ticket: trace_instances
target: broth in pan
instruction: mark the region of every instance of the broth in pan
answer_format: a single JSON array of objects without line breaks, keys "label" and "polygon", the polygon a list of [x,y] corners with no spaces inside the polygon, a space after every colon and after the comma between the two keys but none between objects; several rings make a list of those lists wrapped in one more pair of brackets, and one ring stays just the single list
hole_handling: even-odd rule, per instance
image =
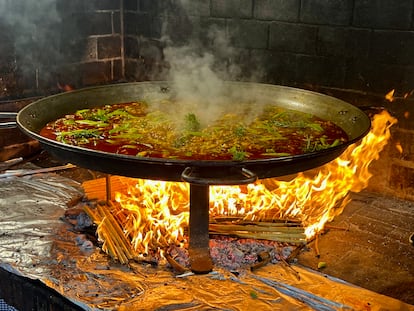
[{"label": "broth in pan", "polygon": [[239,161],[292,156],[314,152],[340,145],[348,141],[347,134],[333,122],[320,119],[313,115],[276,106],[272,104],[261,106],[260,111],[253,111],[253,105],[240,105],[241,109],[237,112],[226,112],[209,124],[202,124],[199,115],[190,111],[180,117],[173,116],[170,110],[154,109],[144,102],[128,102],[81,110],[48,123],[39,133],[43,136],[67,144],[83,147],[100,151],[142,157],[146,157],[201,160],[230,160]]}]

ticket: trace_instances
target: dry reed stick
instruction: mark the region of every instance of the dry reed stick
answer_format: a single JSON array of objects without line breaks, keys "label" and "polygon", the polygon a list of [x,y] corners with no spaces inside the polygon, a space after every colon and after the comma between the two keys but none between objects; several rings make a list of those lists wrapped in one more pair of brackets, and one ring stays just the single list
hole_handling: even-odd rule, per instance
[{"label": "dry reed stick", "polygon": [[[211,220],[209,227],[209,233],[214,234],[235,236],[241,238],[247,238],[268,240],[302,245],[307,242],[304,230],[300,223],[291,221],[265,222],[267,221],[257,222],[244,220],[239,217],[216,217]],[[134,250],[130,239],[124,232],[122,228],[127,222],[127,216],[123,210],[117,205],[109,201],[106,205],[98,204],[95,209],[85,206],[85,211],[98,226],[98,233],[103,241],[103,248],[110,256],[124,264],[137,257],[136,251]],[[168,244],[163,234],[159,239],[160,247],[164,247]]]},{"label": "dry reed stick", "polygon": [[262,232],[257,232],[253,233],[247,232],[209,232],[212,234],[224,235],[235,236],[241,238],[245,238],[258,239],[267,240],[286,243],[299,244],[306,243],[306,236],[303,234],[297,235],[271,234],[265,234]]},{"label": "dry reed stick", "polygon": [[336,226],[331,225],[327,224],[325,224],[324,229],[329,230],[331,229],[343,231],[348,231],[350,230],[349,226],[348,228]]},{"label": "dry reed stick", "polygon": [[289,262],[285,260],[282,256],[280,256],[280,260],[285,266],[286,267],[294,274],[298,281],[300,281],[300,276],[299,272],[294,269]]},{"label": "dry reed stick", "polygon": [[288,233],[296,234],[294,233],[302,233],[304,232],[303,228],[299,227],[270,227],[258,225],[244,225],[222,224],[210,224],[209,226],[211,230],[223,231],[227,232],[236,231],[259,232]]},{"label": "dry reed stick", "polygon": [[306,236],[303,228],[297,224],[289,224],[286,226],[282,226],[281,223],[266,223],[246,222],[244,225],[241,221],[236,224],[225,222],[221,222],[220,224],[216,223],[211,223],[209,226],[209,230],[210,234],[231,235],[244,238],[264,239],[281,242],[287,242],[297,244],[303,244],[306,240]]},{"label": "dry reed stick", "polygon": [[[103,241],[103,249],[105,252],[105,248],[111,257],[118,260],[123,264],[126,264],[130,260],[135,257],[135,253],[132,248],[130,241],[126,238],[119,223],[112,214],[113,211],[108,210],[108,207],[98,204],[94,211],[90,208],[86,206],[84,207],[85,211],[98,226],[98,229],[101,234],[101,237]],[[111,205],[112,209],[114,210],[116,206]]]},{"label": "dry reed stick", "polygon": [[[111,229],[111,233],[114,234],[114,239],[118,242],[119,246],[123,249],[128,259],[132,259],[134,257],[132,248],[131,247],[130,243],[126,238],[119,224],[108,210],[102,207],[101,208],[107,220],[108,227]],[[99,209],[99,204],[98,207]]]}]

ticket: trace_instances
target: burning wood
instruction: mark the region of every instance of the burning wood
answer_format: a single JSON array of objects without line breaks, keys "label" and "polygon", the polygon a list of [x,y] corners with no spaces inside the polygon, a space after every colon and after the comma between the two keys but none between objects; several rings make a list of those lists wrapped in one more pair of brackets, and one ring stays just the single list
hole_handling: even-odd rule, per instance
[{"label": "burning wood", "polygon": [[[303,228],[297,223],[260,223],[244,222],[239,220],[237,225],[229,221],[211,224],[210,234],[216,236],[235,236],[243,239],[227,238],[212,238],[211,246],[215,261],[223,267],[235,268],[252,265],[252,269],[256,269],[270,262],[286,258],[290,253],[290,245],[282,244],[280,240],[290,240],[291,244],[306,243]],[[102,249],[114,259],[123,264],[127,264],[132,260],[142,261],[143,255],[134,250],[131,239],[123,229],[128,217],[118,204],[109,202],[109,204],[98,203],[94,209],[85,204],[84,209],[98,227],[97,232],[103,242]],[[175,271],[182,273],[188,269],[188,254],[186,249],[177,250],[177,246],[168,246],[166,241],[159,241],[162,254]],[[151,256],[157,256],[157,246],[153,249],[149,249]],[[268,240],[268,242],[258,242],[254,240]]]},{"label": "burning wood", "polygon": [[[379,157],[379,153],[387,143],[390,137],[390,128],[397,120],[384,111],[373,117],[372,129],[359,144],[353,144],[337,159],[321,167],[317,175],[309,177],[302,173],[289,181],[281,181],[274,179],[265,180],[244,186],[210,186],[210,193],[210,233],[228,236],[236,236],[241,239],[250,238],[292,243],[300,246],[323,230],[325,224],[341,213],[345,205],[349,202],[348,193],[360,191],[366,187],[371,176],[368,167],[371,162]],[[115,199],[110,206],[100,205],[98,211],[87,211],[98,225],[98,235],[104,243],[104,250],[123,263],[139,255],[154,253],[164,254],[171,246],[185,247],[188,241],[185,231],[189,221],[189,184],[118,177],[111,177],[111,197]],[[90,199],[97,198],[103,200],[108,197],[105,191],[105,179],[83,183],[86,193]],[[280,219],[289,219],[289,222],[280,222]],[[264,250],[255,251],[256,255]]]},{"label": "burning wood", "polygon": [[209,228],[210,234],[228,235],[243,238],[261,239],[296,244],[306,243],[306,236],[303,228],[299,222],[261,222],[245,221],[240,219],[235,221],[230,221],[218,222],[215,220],[210,224]]},{"label": "burning wood", "polygon": [[258,263],[255,264],[250,267],[251,271],[253,271],[261,267],[262,267],[270,262],[271,258],[270,254],[268,252],[264,251],[258,254],[259,259]]}]

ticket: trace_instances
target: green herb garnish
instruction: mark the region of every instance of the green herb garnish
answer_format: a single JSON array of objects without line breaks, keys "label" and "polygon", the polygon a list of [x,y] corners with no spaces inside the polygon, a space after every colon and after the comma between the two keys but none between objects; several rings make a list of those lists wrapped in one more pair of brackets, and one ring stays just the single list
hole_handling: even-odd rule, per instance
[{"label": "green herb garnish", "polygon": [[185,116],[185,123],[184,127],[185,131],[190,132],[199,132],[201,128],[200,122],[198,120],[195,114],[194,113],[190,113]]},{"label": "green herb garnish", "polygon": [[232,155],[232,159],[236,161],[241,161],[245,160],[248,154],[247,152],[240,150],[235,146],[234,146],[228,150]]}]

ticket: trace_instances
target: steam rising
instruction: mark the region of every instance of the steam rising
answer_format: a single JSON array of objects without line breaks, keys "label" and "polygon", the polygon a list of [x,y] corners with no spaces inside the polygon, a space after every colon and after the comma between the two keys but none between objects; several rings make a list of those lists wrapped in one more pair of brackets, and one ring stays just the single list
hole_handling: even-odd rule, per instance
[{"label": "steam rising", "polygon": [[[180,115],[195,109],[202,123],[206,124],[212,121],[226,109],[235,109],[236,105],[229,107],[227,98],[229,94],[223,85],[223,80],[240,80],[243,72],[234,60],[238,58],[237,51],[229,42],[229,34],[218,26],[213,26],[206,30],[189,27],[192,19],[190,15],[201,7],[205,8],[209,4],[203,4],[199,1],[185,0],[180,0],[174,3],[180,6],[178,15],[170,12],[176,12],[169,7],[166,13],[171,19],[165,19],[161,41],[165,42],[164,54],[165,60],[170,66],[169,74],[167,79],[171,81],[178,100],[188,103],[179,110]],[[39,76],[48,83],[57,81],[47,81],[60,65],[73,61],[80,61],[71,49],[80,47],[76,50],[82,50],[82,46],[77,46],[76,38],[88,32],[78,34],[81,29],[77,29],[76,21],[70,17],[71,12],[66,12],[68,6],[62,5],[65,0],[0,0],[0,26],[4,25],[13,32],[15,57],[20,69],[26,77],[37,82]],[[170,34],[178,32],[176,26],[180,24],[180,19],[183,32],[186,36],[185,42],[173,42],[177,38]],[[83,9],[86,4],[78,8]]]},{"label": "steam rising", "polygon": [[[230,44],[229,34],[227,29],[214,24],[208,29],[198,29],[194,27],[188,37],[186,42],[174,42],[168,34],[169,26],[167,21],[163,26],[163,41],[165,42],[164,55],[166,61],[170,67],[168,78],[172,83],[176,98],[180,105],[176,109],[179,118],[190,112],[196,114],[203,126],[210,124],[227,112],[237,112],[243,109],[240,104],[241,94],[233,94],[223,81],[239,81],[243,79],[242,70],[235,61],[239,57],[237,49]],[[198,9],[195,1],[188,0],[180,0],[181,9],[189,15]],[[250,81],[259,80],[262,71],[258,70],[249,77]],[[188,18],[182,18],[184,32],[190,32],[187,28]],[[175,18],[171,27],[172,32],[176,33],[177,21]],[[259,106],[255,112],[259,114]],[[250,92],[249,97],[255,98]]]},{"label": "steam rising", "polygon": [[2,30],[11,32],[14,39],[14,50],[15,58],[23,75],[38,83],[39,74],[43,75],[43,79],[48,79],[47,75],[55,65],[61,61],[61,57],[59,51],[59,28],[56,27],[62,22],[56,8],[56,0],[38,0],[34,1],[20,0],[2,0],[0,3],[0,15]]},{"label": "steam rising", "polygon": [[[176,109],[178,119],[187,113],[195,113],[203,126],[213,122],[227,110],[236,108],[234,106],[229,108],[229,91],[225,88],[224,80],[235,80],[239,78],[240,69],[236,66],[230,66],[228,60],[232,58],[234,54],[234,50],[230,45],[227,39],[225,32],[220,30],[213,26],[207,33],[207,39],[210,45],[207,46],[201,42],[200,38],[194,37],[185,45],[175,46],[168,36],[164,34],[164,40],[168,43],[164,51],[164,56],[170,67],[168,79],[172,84],[176,99],[180,104]],[[184,5],[188,4],[185,0],[180,2]],[[167,25],[164,29],[168,29]]]},{"label": "steam rising", "polygon": [[164,50],[166,57],[169,61],[171,68],[169,79],[172,83],[176,98],[180,104],[177,113],[181,115],[192,112],[199,116],[202,124],[207,124],[214,120],[216,115],[221,113],[223,105],[220,105],[220,98],[223,98],[224,93],[222,80],[216,75],[212,69],[214,58],[212,54],[206,53],[202,55],[196,55],[190,47],[183,47],[181,48],[168,48]]}]

